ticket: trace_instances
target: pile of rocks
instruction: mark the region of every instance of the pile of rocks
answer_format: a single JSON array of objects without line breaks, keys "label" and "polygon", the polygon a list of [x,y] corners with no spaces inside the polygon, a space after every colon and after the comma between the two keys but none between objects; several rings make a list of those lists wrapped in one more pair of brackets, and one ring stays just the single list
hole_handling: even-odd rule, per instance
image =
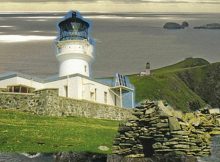
[{"label": "pile of rocks", "polygon": [[137,118],[137,119],[129,121],[121,125],[119,129],[119,133],[115,139],[115,142],[113,148],[113,153],[115,154],[132,157],[142,157],[147,156],[173,154],[178,155],[201,156],[208,156],[210,153],[211,136],[214,135],[220,134],[220,130],[219,123],[217,119],[220,115],[218,114],[212,114],[208,111],[200,111],[192,113],[188,113],[184,114],[182,112],[176,111],[169,106],[164,106],[163,101],[156,102],[152,102],[146,101],[139,106],[135,108],[133,113]]}]

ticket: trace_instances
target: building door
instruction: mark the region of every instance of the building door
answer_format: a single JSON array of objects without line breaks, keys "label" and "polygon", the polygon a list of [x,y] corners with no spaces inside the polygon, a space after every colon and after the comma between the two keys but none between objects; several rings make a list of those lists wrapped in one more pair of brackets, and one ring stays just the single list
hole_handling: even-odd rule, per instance
[{"label": "building door", "polygon": [[65,94],[66,97],[68,97],[68,86],[64,86]]},{"label": "building door", "polygon": [[118,96],[114,95],[114,105],[117,106],[117,97]]},{"label": "building door", "polygon": [[104,103],[107,104],[107,92],[104,92]]},{"label": "building door", "polygon": [[94,92],[90,92],[90,100],[94,101],[95,97]]},{"label": "building door", "polygon": [[142,138],[141,143],[143,146],[143,152],[146,158],[147,157],[152,157],[155,153],[152,145],[156,142],[155,141],[154,139],[143,139]]}]

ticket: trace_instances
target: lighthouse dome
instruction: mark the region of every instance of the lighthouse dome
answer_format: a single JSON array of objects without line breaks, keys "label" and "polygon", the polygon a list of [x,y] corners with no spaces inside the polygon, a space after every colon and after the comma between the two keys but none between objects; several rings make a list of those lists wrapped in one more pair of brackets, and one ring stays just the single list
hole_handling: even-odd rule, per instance
[{"label": "lighthouse dome", "polygon": [[58,30],[59,28],[58,39],[59,41],[66,40],[75,40],[88,39],[89,35],[89,29],[90,25],[89,22],[82,18],[79,12],[75,11],[69,11],[61,22],[58,23]]}]

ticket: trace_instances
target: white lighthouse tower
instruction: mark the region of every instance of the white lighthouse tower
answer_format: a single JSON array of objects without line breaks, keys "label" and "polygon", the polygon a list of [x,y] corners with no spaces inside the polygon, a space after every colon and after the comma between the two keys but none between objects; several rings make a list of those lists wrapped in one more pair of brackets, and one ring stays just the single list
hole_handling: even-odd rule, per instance
[{"label": "white lighthouse tower", "polygon": [[85,76],[90,77],[91,72],[90,71],[91,64],[94,59],[93,50],[94,52],[93,47],[92,40],[89,36],[89,29],[90,25],[88,21],[84,20],[79,13],[74,11],[69,11],[62,21],[58,23],[59,32],[56,44],[57,46],[57,52],[56,57],[58,60],[60,65],[59,70],[59,77],[66,76],[73,74],[80,74]]}]

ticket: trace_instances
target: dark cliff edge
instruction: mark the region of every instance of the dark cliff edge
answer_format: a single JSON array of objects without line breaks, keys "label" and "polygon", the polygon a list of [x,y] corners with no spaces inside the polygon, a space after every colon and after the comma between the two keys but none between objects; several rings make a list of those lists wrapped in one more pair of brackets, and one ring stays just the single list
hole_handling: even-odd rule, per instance
[{"label": "dark cliff edge", "polygon": [[198,95],[207,103],[212,107],[220,107],[220,63],[214,63],[212,64],[196,68],[191,69],[187,69],[183,71],[179,72],[178,71],[178,76],[183,80],[188,87]]}]

